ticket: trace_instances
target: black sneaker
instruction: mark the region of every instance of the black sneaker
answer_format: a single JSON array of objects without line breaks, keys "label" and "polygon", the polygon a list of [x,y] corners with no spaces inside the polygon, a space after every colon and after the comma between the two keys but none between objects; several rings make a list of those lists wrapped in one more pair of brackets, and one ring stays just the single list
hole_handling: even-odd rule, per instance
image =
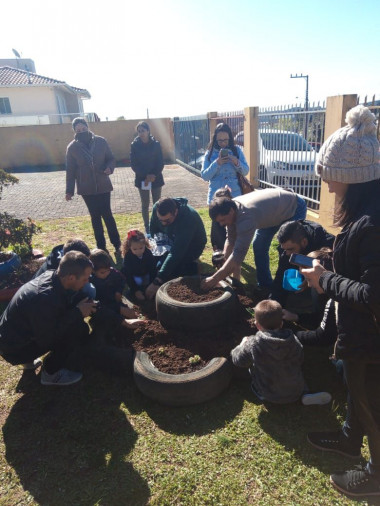
[{"label": "black sneaker", "polygon": [[341,430],[332,432],[316,432],[308,433],[307,438],[308,442],[313,446],[321,450],[333,452],[338,453],[347,457],[352,458],[360,458],[361,455],[360,446],[358,450],[356,450],[344,435]]},{"label": "black sneaker", "polygon": [[361,496],[380,496],[380,480],[375,478],[374,476],[369,473],[367,468],[358,466],[356,469],[339,473],[333,474],[330,477],[330,481],[335,488],[347,495],[356,497]]}]

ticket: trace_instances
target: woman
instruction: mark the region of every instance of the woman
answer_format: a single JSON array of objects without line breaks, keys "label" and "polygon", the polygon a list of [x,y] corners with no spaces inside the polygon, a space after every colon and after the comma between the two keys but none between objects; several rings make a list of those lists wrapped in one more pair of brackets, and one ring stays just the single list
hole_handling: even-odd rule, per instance
[{"label": "woman", "polygon": [[323,450],[336,452],[352,458],[359,458],[363,435],[367,435],[370,454],[370,460],[365,468],[333,474],[329,479],[338,490],[353,496],[380,495],[380,196],[380,162],[379,143],[376,137],[375,117],[366,107],[358,106],[347,113],[346,120],[348,126],[340,129],[327,139],[318,155],[317,172],[328,185],[330,193],[335,193],[337,198],[335,224],[343,227],[334,244],[333,259],[335,272],[326,271],[317,260],[313,260],[313,268],[301,270],[310,285],[334,300],[337,305],[338,338],[335,347],[336,358],[343,359],[344,375],[348,390],[348,402],[346,420],[341,431],[309,433],[308,440],[314,446]]},{"label": "woman", "polygon": [[110,203],[110,196],[113,189],[109,176],[113,173],[115,166],[115,160],[106,140],[102,137],[93,134],[88,128],[88,124],[84,118],[78,117],[73,120],[72,125],[75,135],[74,140],[67,146],[66,161],[66,201],[72,200],[76,183],[78,194],[82,196],[89,211],[98,250],[99,249],[106,250],[106,242],[103,228],[102,217],[107,228],[109,238],[115,249],[116,260],[120,259],[120,247],[121,243],[115,220],[112,213]]},{"label": "woman", "polygon": [[164,181],[162,173],[164,165],[162,152],[160,144],[150,133],[150,128],[147,122],[142,121],[137,124],[136,129],[138,135],[131,144],[130,160],[132,169],[135,173],[135,185],[138,189],[140,194],[142,213],[146,234],[149,234],[149,210],[150,192],[151,190],[153,204],[160,199],[162,186],[164,185]]},{"label": "woman", "polygon": [[[205,181],[209,181],[209,187],[207,201],[209,205],[216,191],[221,188],[227,186],[231,189],[231,193],[233,198],[242,194],[237,175],[238,172],[244,175],[248,174],[249,168],[243,152],[239,146],[235,146],[231,128],[225,123],[219,123],[216,127],[211,141],[205,154],[203,164],[201,171],[201,176]],[[226,235],[225,228],[220,226],[217,222],[213,222],[211,229],[211,242],[214,250],[223,250]],[[228,151],[227,156],[222,150]]]}]

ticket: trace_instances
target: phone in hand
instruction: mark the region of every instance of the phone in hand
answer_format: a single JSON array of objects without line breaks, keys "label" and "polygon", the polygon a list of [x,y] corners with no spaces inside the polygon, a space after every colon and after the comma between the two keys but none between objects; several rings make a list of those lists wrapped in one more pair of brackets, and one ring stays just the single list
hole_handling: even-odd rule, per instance
[{"label": "phone in hand", "polygon": [[300,254],[291,254],[289,261],[290,264],[305,268],[312,268],[313,264],[313,258]]},{"label": "phone in hand", "polygon": [[229,154],[228,149],[224,148],[223,147],[220,151],[220,154],[221,158],[225,158],[228,157]]}]

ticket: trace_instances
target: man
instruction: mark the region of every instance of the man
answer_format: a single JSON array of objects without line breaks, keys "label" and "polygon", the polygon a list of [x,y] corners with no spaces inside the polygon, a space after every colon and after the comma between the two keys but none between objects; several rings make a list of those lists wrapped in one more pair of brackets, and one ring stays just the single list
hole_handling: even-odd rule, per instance
[{"label": "man", "polygon": [[160,285],[169,280],[179,276],[190,275],[195,275],[198,271],[198,265],[197,261],[202,253],[206,244],[207,240],[205,229],[201,218],[195,209],[188,205],[186,198],[161,198],[153,207],[150,225],[150,232],[153,238],[155,234],[161,233],[165,234],[170,244],[170,249],[159,270],[157,276],[147,289],[146,294],[148,298],[152,298],[157,291]]},{"label": "man", "polygon": [[294,193],[280,188],[255,191],[232,199],[228,193],[214,198],[209,207],[209,215],[212,220],[227,228],[227,236],[224,249],[225,263],[214,275],[205,279],[202,284],[205,289],[211,289],[221,280],[232,273],[236,277],[240,277],[240,268],[254,236],[257,241],[257,249],[255,251],[256,274],[259,278],[259,271],[269,270],[269,248],[273,236],[283,222],[289,220],[304,219],[306,211],[306,203]]},{"label": "man", "polygon": [[56,270],[58,267],[61,260],[66,253],[70,251],[78,251],[84,253],[88,258],[90,255],[90,250],[84,241],[80,239],[71,239],[65,242],[67,243],[55,246],[46,258],[44,262],[39,269],[34,275],[33,278],[35,278],[39,276],[48,270]]},{"label": "man", "polygon": [[99,249],[106,250],[106,244],[102,221],[102,217],[108,230],[109,238],[115,249],[115,254],[117,261],[120,256],[120,238],[110,205],[110,194],[113,189],[109,175],[113,173],[115,166],[115,159],[104,137],[97,136],[88,130],[88,125],[85,119],[78,117],[73,120],[72,124],[75,135],[74,140],[68,145],[66,155],[66,201],[72,200],[75,184],[77,185],[77,193],[83,197],[90,214],[96,242]]},{"label": "man", "polygon": [[[287,300],[290,293],[283,288],[283,277],[286,270],[291,268],[298,269],[297,267],[289,263],[290,254],[300,254],[307,255],[311,252],[321,250],[321,248],[332,248],[336,236],[329,233],[320,225],[311,221],[305,220],[285,222],[280,228],[277,235],[278,243],[279,259],[278,266],[272,287],[270,298],[279,302],[283,307],[287,308]],[[299,321],[298,315],[305,312],[302,308],[306,299],[311,299],[310,289],[303,292],[296,293],[293,300],[293,318]],[[324,303],[323,303],[320,310],[311,324],[315,327],[314,323],[319,324],[323,313]],[[300,311],[297,311],[298,301],[300,306]],[[308,326],[304,320],[303,325]]]},{"label": "man", "polygon": [[96,304],[86,298],[77,303],[73,302],[75,294],[87,283],[93,267],[91,261],[82,253],[75,251],[70,251],[62,259],[56,272],[49,270],[22,286],[12,299],[2,316],[0,322],[0,354],[5,360],[13,365],[26,364],[32,369],[34,360],[50,351],[44,361],[41,376],[41,383],[45,385],[68,385],[78,382],[83,377],[81,372],[69,370],[65,368],[66,361],[80,345],[84,344],[89,334],[89,328],[83,319],[96,312]]}]

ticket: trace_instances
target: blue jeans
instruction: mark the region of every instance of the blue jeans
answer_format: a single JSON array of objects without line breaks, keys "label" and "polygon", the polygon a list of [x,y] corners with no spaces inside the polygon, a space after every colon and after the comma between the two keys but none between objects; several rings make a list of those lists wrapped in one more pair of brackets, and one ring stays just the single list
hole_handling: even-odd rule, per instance
[{"label": "blue jeans", "polygon": [[306,216],[307,207],[306,203],[301,197],[297,196],[297,207],[294,216],[276,226],[256,230],[252,243],[255,263],[256,267],[256,277],[258,286],[262,288],[270,288],[273,282],[269,265],[269,251],[272,240],[274,236],[284,222],[289,221],[304,220]]}]

